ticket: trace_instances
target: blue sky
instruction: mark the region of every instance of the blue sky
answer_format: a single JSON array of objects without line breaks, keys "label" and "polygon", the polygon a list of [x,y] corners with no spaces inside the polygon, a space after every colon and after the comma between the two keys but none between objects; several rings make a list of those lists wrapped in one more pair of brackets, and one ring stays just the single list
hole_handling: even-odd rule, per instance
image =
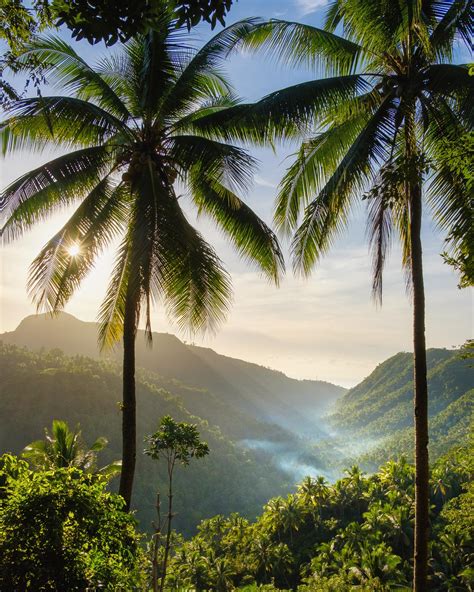
[{"label": "blue sky", "polygon": [[[200,221],[199,226],[217,249],[232,275],[234,287],[234,303],[226,323],[215,336],[180,336],[211,347],[219,352],[272,367],[298,378],[320,378],[348,386],[355,384],[386,358],[401,350],[409,351],[411,347],[411,310],[400,265],[400,250],[394,245],[385,276],[383,308],[376,308],[370,298],[370,260],[365,239],[365,208],[361,206],[354,211],[349,228],[308,280],[293,278],[290,265],[279,289],[271,286],[253,269],[244,264],[210,223]],[[442,239],[427,214],[423,229],[427,306],[427,342],[430,347],[449,347],[461,344],[472,335],[472,292],[457,290],[457,276],[441,261]],[[34,310],[26,295],[26,276],[29,263],[45,241],[61,224],[68,214],[64,212],[56,216],[15,243],[4,247],[1,259],[0,287],[1,291],[0,331],[12,330],[26,314],[32,314]],[[309,71],[284,68],[254,56],[238,55],[228,61],[227,70],[240,96],[250,101],[276,89],[315,77]],[[274,17],[305,22],[319,26],[326,2],[322,0],[239,0],[232,9],[228,23],[249,16]],[[290,162],[294,147],[283,146],[274,154],[269,150],[253,151],[260,161],[260,168],[247,201],[267,222],[271,223],[273,203],[277,185]],[[107,253],[69,305],[67,311],[85,320],[94,320],[103,294],[113,259],[113,253]],[[0,164],[0,187],[5,186],[23,172],[47,160],[53,154],[21,154]],[[177,332],[158,304],[153,315],[153,328],[157,331]],[[105,48],[81,43],[81,51],[91,61],[99,57]],[[191,34],[197,44],[211,35],[208,26],[202,26]],[[460,53],[459,60],[466,61],[469,57]],[[194,221],[194,213],[189,209],[189,216]]]}]

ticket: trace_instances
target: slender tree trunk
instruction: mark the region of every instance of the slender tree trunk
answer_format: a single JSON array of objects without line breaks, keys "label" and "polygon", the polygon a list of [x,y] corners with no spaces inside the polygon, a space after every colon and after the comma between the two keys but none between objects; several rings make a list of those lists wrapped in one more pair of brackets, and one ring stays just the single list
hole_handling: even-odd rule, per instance
[{"label": "slender tree trunk", "polygon": [[168,472],[169,476],[168,503],[168,507],[167,528],[163,562],[160,588],[160,592],[163,592],[166,578],[167,570],[168,559],[169,555],[171,538],[171,524],[173,516],[172,510],[173,500],[173,483],[172,485],[173,475],[174,464]]},{"label": "slender tree trunk", "polygon": [[136,398],[135,375],[135,350],[136,328],[136,302],[129,288],[126,298],[124,320],[123,347],[123,394],[122,417],[122,466],[119,490],[119,494],[124,498],[127,512],[130,508],[136,460]]},{"label": "slender tree trunk", "polygon": [[428,588],[427,570],[428,566],[429,520],[429,467],[428,444],[428,398],[425,329],[425,304],[422,259],[421,232],[422,204],[420,184],[416,184],[411,187],[410,195],[411,199],[411,217],[410,221],[411,243],[411,268],[413,287],[413,330],[414,352],[414,410],[415,432],[415,463],[416,469],[415,492],[415,529],[414,552],[414,574],[413,587],[415,592],[426,592]]},{"label": "slender tree trunk", "polygon": [[157,515],[157,522],[158,523],[154,524],[155,532],[153,537],[152,552],[152,580],[153,592],[158,592],[159,587],[158,584],[159,577],[158,576],[159,569],[158,558],[158,554],[161,540],[161,502],[160,495],[161,494],[157,493],[156,505]]}]

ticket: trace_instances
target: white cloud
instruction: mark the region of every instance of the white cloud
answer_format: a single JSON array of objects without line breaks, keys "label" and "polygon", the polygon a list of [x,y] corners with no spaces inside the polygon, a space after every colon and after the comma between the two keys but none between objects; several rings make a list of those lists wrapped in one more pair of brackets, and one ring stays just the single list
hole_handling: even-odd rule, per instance
[{"label": "white cloud", "polygon": [[328,0],[296,0],[296,4],[300,11],[301,15],[305,15],[310,14],[314,12],[318,9],[322,7],[327,5]]},{"label": "white cloud", "polygon": [[277,187],[277,184],[265,178],[258,175],[255,175],[255,184],[259,186],[266,187],[274,189]]}]

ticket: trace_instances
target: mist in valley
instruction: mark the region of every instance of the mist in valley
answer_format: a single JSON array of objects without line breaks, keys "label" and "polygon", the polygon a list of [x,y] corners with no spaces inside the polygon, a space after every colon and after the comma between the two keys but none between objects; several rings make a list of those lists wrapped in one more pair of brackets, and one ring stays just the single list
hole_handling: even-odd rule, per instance
[{"label": "mist in valley", "polygon": [[[321,407],[316,404],[313,409],[305,410],[304,419],[299,425],[291,422],[286,418],[268,417],[267,421],[282,427],[282,440],[255,437],[238,440],[238,445],[246,449],[264,453],[266,458],[276,467],[288,475],[289,481],[293,484],[299,483],[304,477],[309,476],[313,477],[322,476],[329,482],[334,482],[343,476],[344,470],[353,464],[359,462],[361,457],[378,447],[384,438],[363,438],[357,437],[351,438],[349,434],[338,431],[332,423],[331,416],[335,409],[335,403]],[[291,433],[291,438],[286,437]]]}]

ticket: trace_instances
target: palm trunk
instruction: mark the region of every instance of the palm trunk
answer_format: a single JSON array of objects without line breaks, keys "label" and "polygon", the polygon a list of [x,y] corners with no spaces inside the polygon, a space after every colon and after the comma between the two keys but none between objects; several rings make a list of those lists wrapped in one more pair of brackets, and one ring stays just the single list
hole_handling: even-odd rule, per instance
[{"label": "palm trunk", "polygon": [[124,498],[126,510],[129,511],[131,502],[136,459],[136,397],[135,374],[135,350],[136,328],[136,304],[130,290],[128,290],[125,304],[123,346],[123,394],[122,417],[122,466],[119,490],[119,494]]},{"label": "palm trunk", "polygon": [[429,467],[428,444],[428,398],[425,329],[425,304],[422,259],[421,232],[422,204],[420,184],[411,187],[411,219],[410,223],[411,241],[411,268],[413,288],[413,329],[414,351],[414,410],[415,432],[415,465],[416,469],[415,486],[415,529],[414,552],[414,577],[413,584],[414,592],[426,592],[428,588],[427,572],[428,564],[429,518]]}]

